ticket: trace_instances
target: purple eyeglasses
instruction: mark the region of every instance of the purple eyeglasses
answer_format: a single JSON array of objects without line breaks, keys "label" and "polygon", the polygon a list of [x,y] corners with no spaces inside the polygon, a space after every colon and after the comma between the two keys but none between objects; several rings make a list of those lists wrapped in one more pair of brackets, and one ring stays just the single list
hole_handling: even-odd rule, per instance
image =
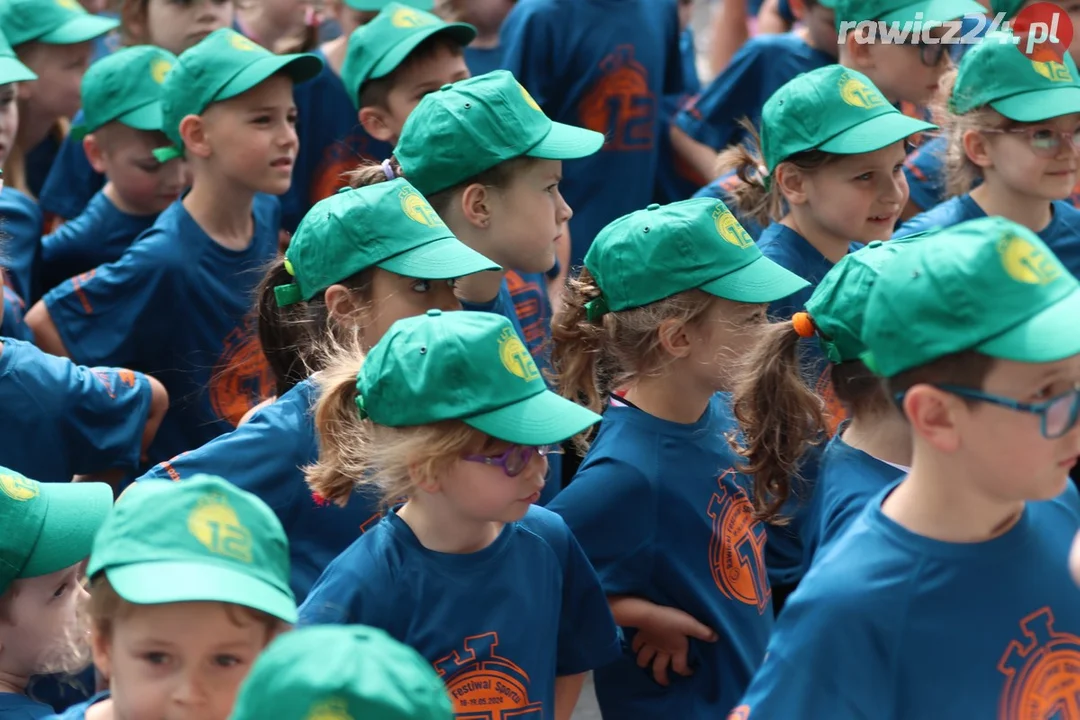
[{"label": "purple eyeglasses", "polygon": [[556,445],[537,446],[513,445],[501,454],[494,456],[472,455],[464,456],[463,460],[481,463],[497,467],[501,467],[505,475],[509,477],[516,477],[522,473],[536,453],[545,458],[549,455],[560,454],[564,452],[563,447]]}]

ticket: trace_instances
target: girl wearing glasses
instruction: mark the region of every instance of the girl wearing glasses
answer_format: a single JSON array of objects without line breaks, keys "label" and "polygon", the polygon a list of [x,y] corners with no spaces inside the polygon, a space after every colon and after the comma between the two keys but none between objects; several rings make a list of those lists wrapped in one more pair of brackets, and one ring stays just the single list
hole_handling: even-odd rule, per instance
[{"label": "girl wearing glasses", "polygon": [[638,211],[609,224],[595,239],[555,321],[553,360],[560,394],[604,414],[596,439],[576,438],[588,451],[573,481],[548,507],[565,518],[598,572],[617,622],[632,641],[619,660],[594,673],[598,698],[604,718],[721,718],[737,701],[762,657],[773,622],[772,592],[765,564],[766,524],[779,508],[760,505],[725,436],[733,429],[728,394],[747,348],[764,326],[767,304],[806,288],[807,282],[764,256],[720,200],[696,199]]},{"label": "girl wearing glasses", "polygon": [[948,194],[955,196],[911,219],[897,230],[895,237],[951,226],[966,220],[997,215],[1006,217],[1036,232],[1074,275],[1080,276],[1080,212],[1068,200],[1077,182],[1080,153],[1080,73],[1068,52],[1047,48],[1040,60],[1033,60],[1021,52],[1014,40],[1024,40],[1004,33],[992,33],[965,54],[957,71],[946,77],[944,91],[947,102],[942,111],[948,144],[945,163]]},{"label": "girl wearing glasses", "polygon": [[355,486],[394,508],[329,565],[301,607],[300,624],[362,624],[380,628],[426,657],[446,683],[456,713],[462,716],[539,717],[568,720],[586,672],[609,662],[619,653],[619,637],[596,575],[564,521],[537,505],[547,469],[547,455],[560,443],[598,422],[599,416],[551,392],[509,320],[493,313],[430,311],[424,316],[397,321],[366,357],[346,354],[333,361],[319,381],[323,391],[315,409],[320,458],[306,473],[311,489],[330,500],[347,501]]}]

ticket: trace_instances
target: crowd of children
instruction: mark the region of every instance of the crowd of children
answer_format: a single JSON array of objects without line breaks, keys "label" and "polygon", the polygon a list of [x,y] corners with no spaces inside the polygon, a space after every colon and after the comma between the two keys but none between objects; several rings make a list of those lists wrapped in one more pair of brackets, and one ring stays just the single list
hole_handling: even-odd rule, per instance
[{"label": "crowd of children", "polygon": [[[0,720],[570,720],[594,700],[605,720],[1080,719],[1080,494],[1069,478],[1080,457],[1080,73],[1068,47],[1076,3],[955,0],[765,0],[759,26],[795,23],[787,32],[751,36],[710,83],[700,84],[686,0],[0,0],[0,397],[10,400],[0,431]],[[988,16],[1053,18],[1064,31],[1030,53],[1031,23],[989,28]],[[868,42],[852,25],[927,22],[904,43]],[[746,19],[740,0],[725,0],[724,17]]]}]

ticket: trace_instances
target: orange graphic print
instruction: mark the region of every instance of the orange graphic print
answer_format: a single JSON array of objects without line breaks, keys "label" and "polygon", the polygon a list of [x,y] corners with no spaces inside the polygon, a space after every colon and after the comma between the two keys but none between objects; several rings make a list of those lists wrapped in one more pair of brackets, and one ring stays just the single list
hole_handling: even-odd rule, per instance
[{"label": "orange graphic print", "polygon": [[254,406],[273,393],[275,385],[273,376],[255,333],[255,319],[253,315],[245,321],[244,327],[235,327],[223,341],[223,351],[216,364],[208,388],[212,409],[217,418],[223,419],[236,426],[244,415]]},{"label": "orange graphic print", "polygon": [[606,135],[603,151],[649,151],[654,147],[657,131],[657,101],[649,87],[647,69],[634,59],[634,46],[622,45],[602,60],[599,67],[603,73],[579,104],[580,125]]},{"label": "orange graphic print", "polygon": [[433,663],[437,673],[445,680],[457,720],[544,720],[543,702],[531,702],[528,695],[529,678],[525,671],[509,660],[497,654],[498,633],[491,632],[465,639],[462,650],[457,650]]},{"label": "orange graphic print", "polygon": [[323,150],[323,156],[311,179],[309,189],[309,203],[314,204],[333,195],[348,183],[343,178],[344,173],[354,170],[366,161],[381,161],[385,158],[376,158],[371,155],[369,145],[374,141],[358,126],[346,138],[334,142]]},{"label": "orange graphic print", "polygon": [[999,707],[999,720],[1080,720],[1080,638],[1070,633],[1054,631],[1054,615],[1049,607],[1044,607],[1024,618],[1019,624],[1024,640],[1012,640],[998,664],[998,670],[1006,676]]},{"label": "orange graphic print", "polygon": [[771,590],[765,566],[764,552],[766,541],[766,531],[763,523],[754,517],[752,505],[744,489],[736,485],[734,470],[728,470],[718,478],[719,491],[712,495],[707,512],[712,521],[712,536],[709,549],[709,562],[715,584],[726,597],[755,607],[761,615],[770,604]]},{"label": "orange graphic print", "polygon": [[107,393],[111,399],[116,399],[115,387],[113,383],[114,379],[124,386],[131,388],[135,387],[137,380],[133,371],[122,369],[118,370],[114,370],[106,368],[91,368],[90,370],[97,380],[103,384]]},{"label": "orange graphic print", "polygon": [[727,719],[728,720],[749,720],[751,708],[746,705],[740,705],[732,710]]},{"label": "orange graphic print", "polygon": [[825,419],[830,437],[836,434],[839,427],[848,416],[847,410],[836,396],[831,379],[831,365],[826,365],[815,386],[815,393],[823,400],[825,407]]}]

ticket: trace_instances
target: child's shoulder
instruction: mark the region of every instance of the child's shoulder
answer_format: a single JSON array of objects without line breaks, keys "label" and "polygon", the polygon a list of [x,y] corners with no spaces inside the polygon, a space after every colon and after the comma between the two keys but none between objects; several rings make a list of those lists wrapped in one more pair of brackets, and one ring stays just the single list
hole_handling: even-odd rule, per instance
[{"label": "child's shoulder", "polygon": [[787,32],[785,33],[762,33],[751,38],[743,45],[742,52],[753,54],[769,52],[779,52],[794,53],[798,55],[808,55],[813,49],[798,32]]},{"label": "child's shoulder", "polygon": [[0,697],[0,718],[7,720],[39,720],[52,717],[54,712],[50,706],[36,701],[21,693],[1,692]]},{"label": "child's shoulder", "polygon": [[14,221],[21,221],[29,220],[36,223],[39,228],[43,218],[43,214],[37,202],[28,195],[14,188],[4,186],[0,193],[0,213],[4,218],[5,224]]},{"label": "child's shoulder", "polygon": [[571,536],[571,531],[562,516],[544,507],[533,505],[528,510],[523,518],[516,523],[517,527],[527,535],[538,539],[545,545],[551,548],[561,560],[566,556]]},{"label": "child's shoulder", "polygon": [[950,198],[929,209],[913,217],[903,224],[893,233],[893,238],[899,238],[927,231],[942,229],[979,216],[982,212],[968,194]]}]

